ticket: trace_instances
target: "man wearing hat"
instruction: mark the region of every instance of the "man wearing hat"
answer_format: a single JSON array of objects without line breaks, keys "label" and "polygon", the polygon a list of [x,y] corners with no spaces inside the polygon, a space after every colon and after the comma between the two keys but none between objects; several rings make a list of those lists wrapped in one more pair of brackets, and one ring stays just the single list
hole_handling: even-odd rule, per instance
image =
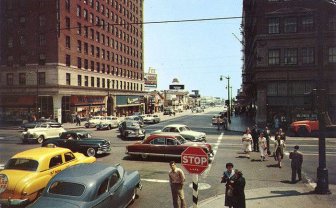
[{"label": "man wearing hat", "polygon": [[298,176],[299,182],[302,178],[301,175],[301,171],[303,160],[303,155],[302,153],[297,150],[299,150],[299,146],[297,145],[295,146],[294,147],[294,151],[290,153],[289,157],[291,160],[291,165],[292,173],[291,182],[294,183],[296,182],[296,173]]}]

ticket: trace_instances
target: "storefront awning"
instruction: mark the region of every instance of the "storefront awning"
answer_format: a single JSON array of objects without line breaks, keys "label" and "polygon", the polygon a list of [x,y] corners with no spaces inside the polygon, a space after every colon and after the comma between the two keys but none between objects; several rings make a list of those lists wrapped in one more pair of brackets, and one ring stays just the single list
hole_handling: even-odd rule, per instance
[{"label": "storefront awning", "polygon": [[131,107],[136,106],[140,106],[143,104],[127,104],[125,105],[118,105],[115,107]]}]

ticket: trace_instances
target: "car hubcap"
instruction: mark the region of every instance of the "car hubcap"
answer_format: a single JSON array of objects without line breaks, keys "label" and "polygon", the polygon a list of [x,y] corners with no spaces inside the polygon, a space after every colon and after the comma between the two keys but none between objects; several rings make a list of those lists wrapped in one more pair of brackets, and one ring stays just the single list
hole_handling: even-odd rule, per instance
[{"label": "car hubcap", "polygon": [[89,148],[87,151],[87,155],[90,156],[95,156],[95,150],[93,148]]},{"label": "car hubcap", "polygon": [[39,144],[43,143],[44,138],[41,136],[39,137],[38,137],[37,141]]}]

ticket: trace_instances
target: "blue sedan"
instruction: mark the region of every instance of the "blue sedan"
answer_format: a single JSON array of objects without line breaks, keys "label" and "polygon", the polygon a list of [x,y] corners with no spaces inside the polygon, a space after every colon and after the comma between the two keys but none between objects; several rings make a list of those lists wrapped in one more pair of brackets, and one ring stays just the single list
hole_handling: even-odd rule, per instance
[{"label": "blue sedan", "polygon": [[77,207],[86,208],[90,207],[101,208],[108,208],[112,207],[117,208],[122,208],[127,207],[130,203],[134,201],[137,196],[137,191],[142,187],[139,173],[138,171],[126,172],[121,165],[112,166],[101,163],[94,163],[92,164],[81,164],[68,168],[61,172],[51,179],[47,186],[44,190],[40,198],[28,207],[33,208],[55,207],[62,208],[70,208]]}]

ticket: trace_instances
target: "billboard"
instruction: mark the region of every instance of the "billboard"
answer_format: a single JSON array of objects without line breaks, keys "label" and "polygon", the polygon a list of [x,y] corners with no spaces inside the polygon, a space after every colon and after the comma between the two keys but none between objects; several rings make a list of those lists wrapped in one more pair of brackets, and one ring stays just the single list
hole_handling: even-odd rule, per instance
[{"label": "billboard", "polygon": [[145,89],[153,89],[157,88],[157,74],[149,73],[144,73],[144,79],[145,85]]}]

